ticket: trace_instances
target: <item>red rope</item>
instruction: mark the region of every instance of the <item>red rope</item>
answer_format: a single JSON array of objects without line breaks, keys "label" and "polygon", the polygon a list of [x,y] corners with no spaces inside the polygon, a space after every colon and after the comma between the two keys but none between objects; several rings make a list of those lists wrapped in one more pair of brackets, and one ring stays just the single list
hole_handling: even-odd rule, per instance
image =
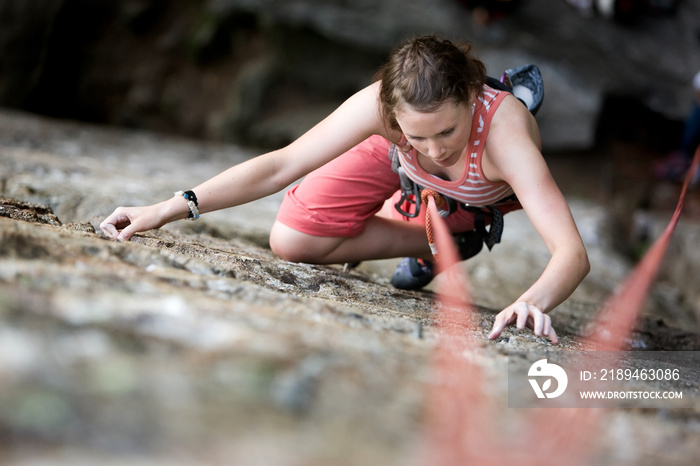
[{"label": "red rope", "polygon": [[692,164],[687,173],[675,211],[669,223],[663,233],[653,244],[636,267],[628,276],[616,294],[610,298],[602,308],[590,333],[585,340],[587,346],[598,350],[617,351],[624,349],[626,340],[642,310],[645,301],[679,220],[685,201],[686,196],[694,174],[700,164],[700,145],[696,150]]},{"label": "red rope", "polygon": [[444,208],[447,204],[447,202],[441,194],[431,189],[424,189],[421,193],[421,199],[424,204],[427,205],[425,222],[427,239],[432,253],[436,261],[438,261],[438,253],[433,230],[433,216],[439,216],[439,213],[437,209]]},{"label": "red rope", "polygon": [[[524,417],[514,417],[510,410],[503,410],[497,401],[484,395],[489,392],[483,374],[472,358],[464,355],[474,354],[474,343],[467,335],[469,308],[468,278],[461,268],[452,267],[458,260],[456,250],[442,218],[435,218],[435,234],[444,256],[437,269],[443,273],[452,271],[456,275],[438,284],[437,295],[442,305],[437,317],[441,337],[437,346],[434,364],[438,374],[436,383],[428,397],[429,403],[424,437],[427,448],[423,463],[433,466],[451,466],[457,464],[477,464],[492,465],[511,464],[516,461],[521,465],[540,464],[543,458],[566,458],[571,464],[590,464],[590,451],[604,410],[581,408],[556,408],[536,410]],[[593,333],[584,340],[584,347],[609,350],[623,349],[659,266],[680,216],[690,182],[700,163],[700,150],[699,146],[686,178],[675,212],[667,228],[625,282],[621,289],[603,309],[595,324]],[[504,430],[495,424],[496,419],[521,426],[521,435],[515,438],[503,434]],[[421,199],[429,206],[428,213],[437,216],[436,200],[431,192]],[[426,228],[429,232],[429,242],[433,233],[426,214]],[[576,439],[575,446],[570,443],[571,437]]]}]

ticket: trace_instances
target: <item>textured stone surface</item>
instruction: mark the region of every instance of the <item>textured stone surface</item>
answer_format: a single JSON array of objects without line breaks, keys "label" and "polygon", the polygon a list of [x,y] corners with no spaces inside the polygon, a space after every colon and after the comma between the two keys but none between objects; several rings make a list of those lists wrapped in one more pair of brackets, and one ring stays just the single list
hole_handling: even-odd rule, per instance
[{"label": "textured stone surface", "polygon": [[[145,133],[130,133],[5,113],[0,114],[0,348],[0,462],[7,465],[62,464],[191,464],[342,465],[415,463],[422,443],[428,388],[436,382],[430,359],[442,331],[434,326],[433,293],[396,291],[387,283],[394,261],[363,263],[358,269],[286,263],[274,257],[265,242],[280,196],[138,235],[128,244],[110,241],[92,228],[117,205],[153,203],[250,155],[237,146],[207,145]],[[609,247],[605,210],[587,200],[570,200],[593,260],[593,271],[573,297],[552,314],[562,340],[558,349],[528,332],[508,330],[494,343],[486,339],[495,311],[528,286],[546,261],[546,253],[522,215],[508,216],[505,241],[493,251],[466,263],[473,285],[474,323],[462,332],[475,343],[474,359],[484,369],[493,399],[503,399],[507,392],[507,356],[521,355],[524,362],[540,351],[551,353],[580,349],[579,339],[600,304],[626,274],[630,265]],[[592,454],[597,464],[693,464],[698,455],[699,406],[684,410],[610,410],[597,428]],[[697,332],[654,316],[655,300],[628,342],[632,348],[700,350]],[[519,425],[521,415],[500,405],[495,415],[507,426]]]}]

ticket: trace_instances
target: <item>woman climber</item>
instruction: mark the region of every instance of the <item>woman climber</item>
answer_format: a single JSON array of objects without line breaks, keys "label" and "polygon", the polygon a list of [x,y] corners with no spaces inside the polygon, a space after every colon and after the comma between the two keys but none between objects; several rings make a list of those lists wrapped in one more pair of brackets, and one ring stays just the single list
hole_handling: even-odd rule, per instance
[{"label": "woman climber", "polygon": [[[147,207],[119,207],[100,224],[107,237],[127,241],[134,233],[158,228],[169,222],[246,203],[279,191],[304,176],[304,180],[287,191],[270,234],[271,250],[284,260],[321,264],[344,263],[403,257],[391,281],[398,288],[420,288],[433,278],[432,258],[424,226],[424,212],[415,212],[417,193],[425,187],[447,196],[457,206],[446,219],[464,260],[476,254],[486,239],[489,248],[497,240],[483,228],[490,224],[492,234],[503,214],[522,207],[552,255],[540,278],[513,303],[497,314],[489,339],[497,338],[507,325],[516,324],[519,329],[527,327],[557,343],[557,336],[547,313],[568,298],[589,271],[587,253],[569,209],[540,152],[540,134],[534,118],[526,106],[507,91],[488,85],[484,64],[472,55],[468,44],[460,45],[430,35],[409,40],[393,51],[385,65],[378,72],[374,83],[354,94],[326,118],[289,145],[236,165],[194,188],[164,201]],[[402,178],[418,190],[412,194],[402,190]]]}]

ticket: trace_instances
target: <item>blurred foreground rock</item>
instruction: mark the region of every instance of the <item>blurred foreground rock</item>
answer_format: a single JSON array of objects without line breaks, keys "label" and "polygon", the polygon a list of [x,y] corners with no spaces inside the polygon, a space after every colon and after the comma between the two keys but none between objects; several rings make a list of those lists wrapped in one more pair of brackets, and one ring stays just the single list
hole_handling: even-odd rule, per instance
[{"label": "blurred foreground rock", "polygon": [[[0,463],[9,465],[58,464],[134,464],[301,465],[418,464],[428,389],[435,381],[430,359],[441,330],[433,326],[433,293],[394,290],[387,281],[395,261],[368,262],[349,272],[337,266],[294,265],[277,259],[267,247],[267,235],[281,195],[206,216],[196,222],[180,222],[121,243],[108,240],[94,227],[119,204],[149,204],[192,185],[251,155],[241,147],[202,144],[145,133],[129,133],[8,113],[0,115],[0,312]],[[475,359],[484,369],[493,398],[503,401],[496,415],[506,423],[519,418],[518,410],[507,409],[507,357],[577,350],[578,340],[602,302],[627,273],[630,265],[605,240],[606,211],[586,200],[570,200],[590,252],[594,270],[574,296],[552,314],[562,342],[557,348],[528,332],[507,331],[495,343],[486,340],[494,313],[530,284],[548,258],[522,215],[508,215],[505,243],[467,263],[473,286],[476,323],[463,334],[477,343]],[[700,405],[683,410],[610,410],[595,433],[593,460],[602,465],[693,464],[700,453]],[[655,300],[628,343],[635,349],[700,351],[697,329],[679,327],[657,316]]]}]

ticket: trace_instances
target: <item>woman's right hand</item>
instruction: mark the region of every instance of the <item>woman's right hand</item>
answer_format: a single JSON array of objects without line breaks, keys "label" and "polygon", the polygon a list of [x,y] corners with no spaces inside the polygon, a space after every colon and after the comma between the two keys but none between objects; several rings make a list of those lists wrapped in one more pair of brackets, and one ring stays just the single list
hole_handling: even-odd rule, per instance
[{"label": "woman's right hand", "polygon": [[134,233],[140,232],[158,228],[167,223],[162,220],[160,205],[153,205],[145,207],[119,207],[99,225],[101,230],[109,237],[115,240],[122,241],[128,241]]}]

